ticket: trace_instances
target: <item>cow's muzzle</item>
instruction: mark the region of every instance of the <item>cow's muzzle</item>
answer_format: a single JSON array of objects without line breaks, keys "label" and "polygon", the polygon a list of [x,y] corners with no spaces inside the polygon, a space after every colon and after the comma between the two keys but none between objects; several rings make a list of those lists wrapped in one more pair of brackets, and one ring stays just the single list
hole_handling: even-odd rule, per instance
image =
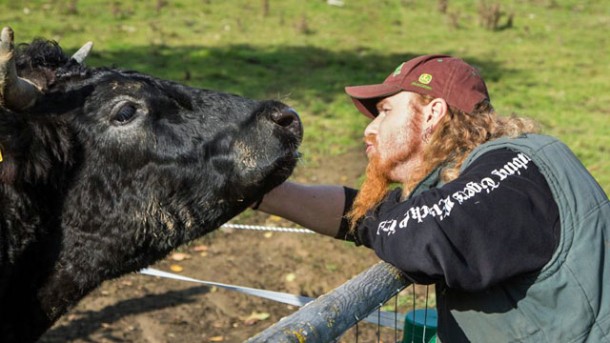
[{"label": "cow's muzzle", "polygon": [[274,111],[271,113],[270,118],[274,123],[284,130],[286,130],[296,137],[297,141],[300,143],[303,137],[303,128],[302,123],[298,114],[293,108],[288,107],[284,107],[283,109]]}]

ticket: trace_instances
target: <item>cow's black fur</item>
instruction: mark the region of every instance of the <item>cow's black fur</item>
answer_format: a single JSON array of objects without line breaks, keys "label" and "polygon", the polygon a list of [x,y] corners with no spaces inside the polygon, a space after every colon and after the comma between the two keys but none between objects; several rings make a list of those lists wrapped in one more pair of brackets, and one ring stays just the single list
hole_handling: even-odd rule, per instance
[{"label": "cow's black fur", "polygon": [[0,342],[26,342],[35,340],[72,305],[105,280],[138,270],[160,259],[177,246],[211,231],[241,211],[263,194],[287,178],[296,163],[296,150],[301,138],[300,122],[284,104],[274,101],[260,102],[228,94],[196,89],[138,73],[111,68],[88,68],[65,56],[57,43],[37,40],[18,49],[17,63],[19,74],[43,87],[43,95],[32,108],[18,113],[0,106],[0,151],[4,159],[0,165]]}]

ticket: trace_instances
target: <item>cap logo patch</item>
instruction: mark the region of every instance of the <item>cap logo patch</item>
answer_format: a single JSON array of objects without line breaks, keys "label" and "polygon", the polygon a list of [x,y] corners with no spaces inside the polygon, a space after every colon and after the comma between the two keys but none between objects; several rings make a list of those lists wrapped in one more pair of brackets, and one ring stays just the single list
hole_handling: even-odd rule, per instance
[{"label": "cap logo patch", "polygon": [[419,83],[426,85],[430,83],[432,79],[432,75],[426,73],[422,73],[419,77],[418,79]]},{"label": "cap logo patch", "polygon": [[398,66],[393,73],[393,76],[396,76],[400,74],[403,66],[405,64],[404,62]]},{"label": "cap logo patch", "polygon": [[432,89],[433,88],[427,85],[432,81],[432,75],[426,73],[422,73],[419,77],[417,81],[413,81],[410,85],[418,87],[431,91]]}]

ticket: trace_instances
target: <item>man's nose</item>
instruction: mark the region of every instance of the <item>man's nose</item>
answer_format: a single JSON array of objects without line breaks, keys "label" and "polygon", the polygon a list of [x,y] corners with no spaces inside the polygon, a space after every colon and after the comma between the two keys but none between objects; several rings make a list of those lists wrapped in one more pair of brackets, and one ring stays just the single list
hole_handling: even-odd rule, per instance
[{"label": "man's nose", "polygon": [[371,135],[375,135],[378,133],[379,121],[379,117],[376,117],[375,119],[368,124],[364,131],[364,136],[366,137]]}]

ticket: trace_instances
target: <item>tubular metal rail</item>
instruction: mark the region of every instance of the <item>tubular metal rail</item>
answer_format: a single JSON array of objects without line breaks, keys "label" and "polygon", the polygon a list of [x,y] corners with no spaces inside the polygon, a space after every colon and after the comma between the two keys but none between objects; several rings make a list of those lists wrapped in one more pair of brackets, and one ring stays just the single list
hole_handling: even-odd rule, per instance
[{"label": "tubular metal rail", "polygon": [[292,342],[301,343],[310,342],[332,342],[353,326],[410,284],[397,269],[385,262],[380,262],[328,293],[309,303],[299,310],[281,320],[255,336],[247,340],[246,343],[271,342],[283,343]]}]

